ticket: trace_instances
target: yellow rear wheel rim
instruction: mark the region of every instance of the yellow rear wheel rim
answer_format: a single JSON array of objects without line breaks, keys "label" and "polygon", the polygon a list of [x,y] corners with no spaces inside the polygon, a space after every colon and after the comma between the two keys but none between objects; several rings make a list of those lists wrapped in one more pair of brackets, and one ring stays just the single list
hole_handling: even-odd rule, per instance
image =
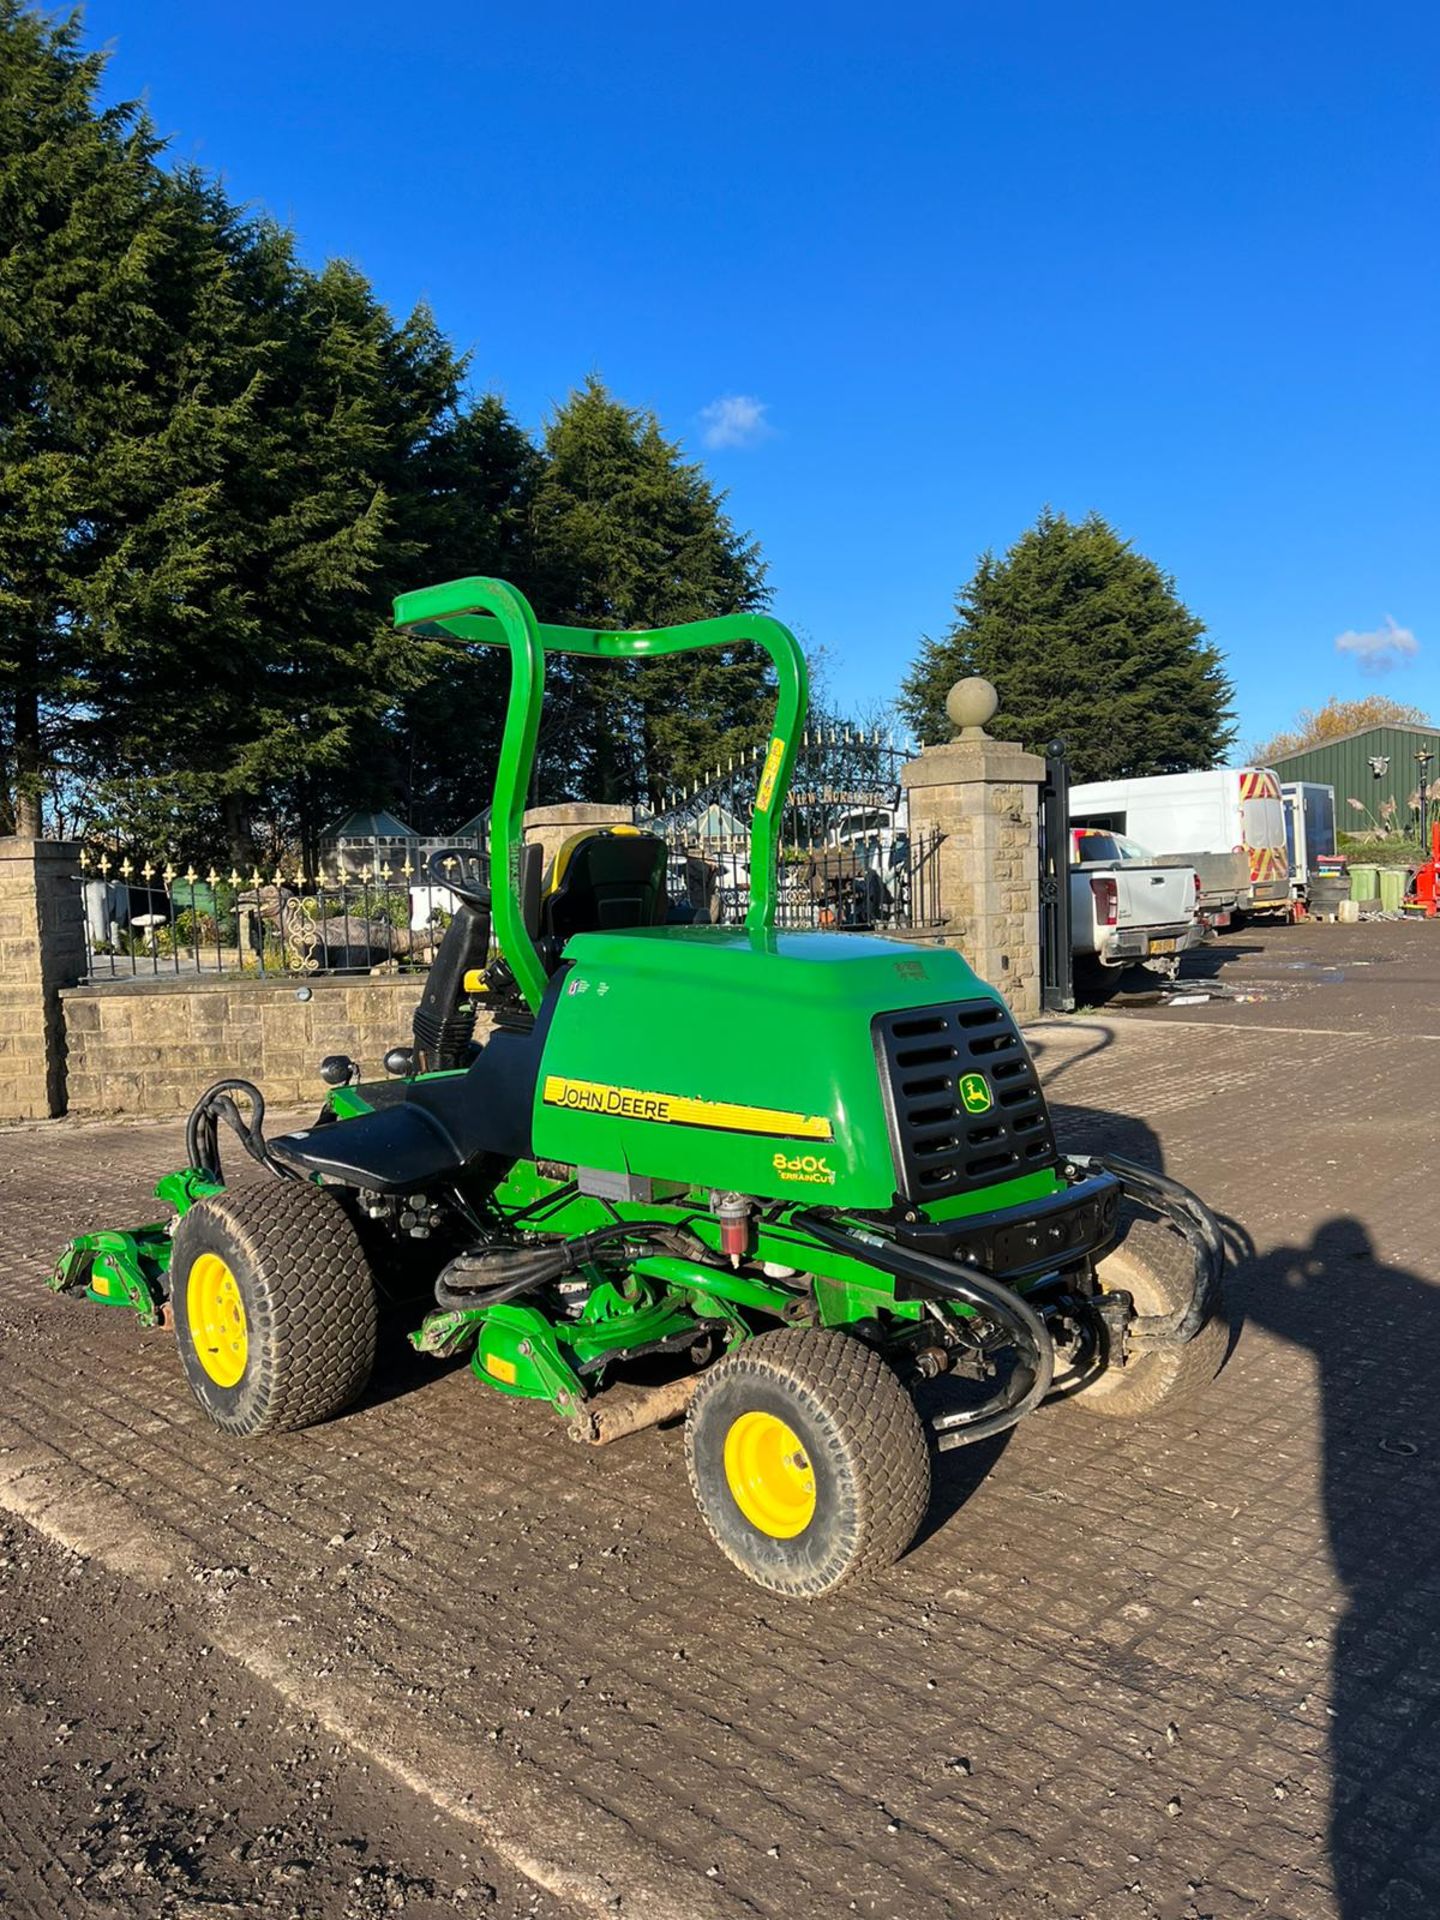
[{"label": "yellow rear wheel rim", "polygon": [[754,1409],[741,1415],[729,1428],[724,1442],[724,1469],[729,1490],[744,1517],[759,1530],[773,1538],[791,1539],[802,1533],[812,1521],[816,1506],[815,1474],[805,1448],[794,1430],[776,1415]]},{"label": "yellow rear wheel rim", "polygon": [[193,1346],[202,1367],[213,1383],[225,1389],[235,1386],[243,1376],[248,1358],[248,1335],[244,1304],[236,1278],[225,1260],[216,1253],[203,1253],[192,1263],[187,1282],[187,1317]]}]

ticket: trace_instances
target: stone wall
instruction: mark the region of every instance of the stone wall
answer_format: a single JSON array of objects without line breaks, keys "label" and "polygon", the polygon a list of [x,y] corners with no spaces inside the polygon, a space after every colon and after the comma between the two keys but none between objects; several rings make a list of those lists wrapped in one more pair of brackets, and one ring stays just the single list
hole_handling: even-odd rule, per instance
[{"label": "stone wall", "polygon": [[[86,969],[77,846],[0,838],[0,1121],[39,1119],[66,1113],[170,1116],[187,1112],[204,1085],[232,1073],[255,1081],[276,1108],[311,1104],[324,1092],[316,1068],[326,1053],[348,1053],[370,1078],[380,1075],[384,1052],[410,1039],[411,1017],[424,983],[418,974],[340,979],[169,976],[78,985]],[[568,803],[529,811],[526,836],[540,842],[548,859],[567,835],[583,827],[629,822],[631,809]]]},{"label": "stone wall", "polygon": [[107,984],[73,988],[61,995],[68,1038],[68,1109],[75,1113],[170,1115],[185,1113],[208,1083],[230,1073],[254,1080],[274,1108],[317,1103],[326,1091],[316,1069],[326,1053],[347,1053],[359,1062],[367,1078],[379,1077],[384,1052],[409,1040],[411,1017],[424,977],[416,974],[343,981],[253,980]]},{"label": "stone wall", "polygon": [[0,1119],[33,1119],[57,1116],[65,1111],[66,1055],[60,989],[83,977],[85,962],[81,899],[74,878],[78,847],[8,836],[0,839]]}]

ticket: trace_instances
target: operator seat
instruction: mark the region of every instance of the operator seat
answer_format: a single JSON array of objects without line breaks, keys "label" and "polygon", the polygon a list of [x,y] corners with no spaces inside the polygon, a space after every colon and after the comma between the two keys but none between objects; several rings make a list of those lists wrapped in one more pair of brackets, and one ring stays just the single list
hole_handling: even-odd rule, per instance
[{"label": "operator seat", "polygon": [[552,949],[545,956],[552,966],[568,939],[578,933],[660,925],[667,920],[669,906],[667,887],[669,849],[663,840],[628,826],[584,831],[571,836],[559,847],[547,877],[540,908],[540,936]]}]

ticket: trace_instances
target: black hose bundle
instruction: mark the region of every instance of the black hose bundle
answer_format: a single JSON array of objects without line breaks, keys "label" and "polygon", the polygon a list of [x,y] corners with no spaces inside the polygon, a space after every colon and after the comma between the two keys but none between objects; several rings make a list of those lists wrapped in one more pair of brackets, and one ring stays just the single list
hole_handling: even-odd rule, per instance
[{"label": "black hose bundle", "polygon": [[941,1451],[976,1442],[1007,1430],[1039,1404],[1051,1387],[1054,1371],[1054,1345],[1044,1321],[1018,1292],[973,1265],[942,1261],[874,1234],[839,1227],[820,1214],[811,1212],[795,1216],[793,1223],[822,1243],[913,1284],[921,1293],[966,1303],[1005,1330],[1016,1350],[1018,1362],[1000,1391],[977,1408],[938,1416],[932,1421]]},{"label": "black hose bundle", "polygon": [[537,1244],[494,1244],[458,1254],[442,1271],[435,1285],[435,1298],[441,1307],[469,1309],[493,1306],[548,1285],[593,1260],[607,1243],[632,1238],[695,1261],[712,1262],[713,1257],[701,1241],[670,1221],[633,1221],[616,1223],[572,1238]]},{"label": "black hose bundle", "polygon": [[[264,1138],[265,1099],[257,1087],[243,1078],[231,1077],[216,1082],[202,1094],[186,1121],[186,1151],[188,1165],[222,1183],[224,1179],[219,1144],[218,1124],[222,1120],[236,1134],[249,1156],[279,1179],[298,1177],[273,1157]],[[247,1121],[232,1095],[243,1094],[250,1105],[250,1116]]]}]

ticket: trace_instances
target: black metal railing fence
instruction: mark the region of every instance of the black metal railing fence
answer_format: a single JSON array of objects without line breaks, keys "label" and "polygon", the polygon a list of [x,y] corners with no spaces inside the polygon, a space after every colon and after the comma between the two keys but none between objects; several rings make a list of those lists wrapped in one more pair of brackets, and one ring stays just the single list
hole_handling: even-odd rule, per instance
[{"label": "black metal railing fence", "polygon": [[[312,872],[294,860],[246,872],[231,863],[180,863],[111,849],[82,851],[77,878],[83,901],[89,979],[102,980],[233,975],[296,976],[426,969],[458,903],[419,850],[399,860],[327,860]],[[789,929],[908,931],[942,925],[938,831],[911,832],[899,769],[915,749],[860,728],[813,729],[803,739],[780,826],[778,926]],[[742,923],[750,902],[750,816],[762,756],[759,750],[739,756],[638,822],[667,841],[672,918]]]},{"label": "black metal railing fence", "polygon": [[155,862],[86,852],[81,855],[79,880],[84,910],[88,976],[91,980],[192,975],[300,975],[427,967],[455,907],[454,895],[411,864],[308,874],[297,866],[280,865],[269,872]]}]

